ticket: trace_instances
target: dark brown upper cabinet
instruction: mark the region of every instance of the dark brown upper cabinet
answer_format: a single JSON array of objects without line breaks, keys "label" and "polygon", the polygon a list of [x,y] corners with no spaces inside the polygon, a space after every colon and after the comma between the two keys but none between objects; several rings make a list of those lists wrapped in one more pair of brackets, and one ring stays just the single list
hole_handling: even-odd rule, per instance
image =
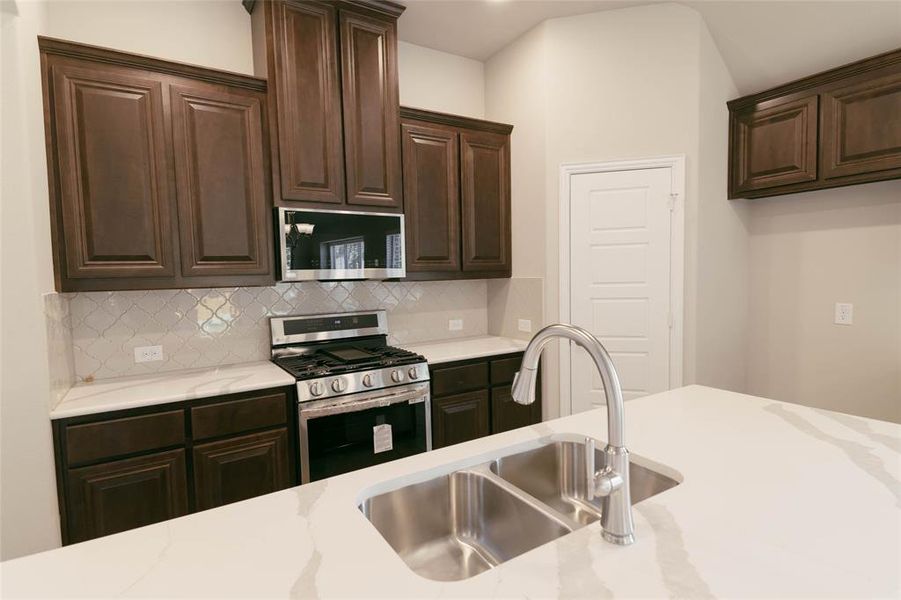
[{"label": "dark brown upper cabinet", "polygon": [[211,85],[193,83],[187,86],[172,84],[170,88],[182,276],[201,277],[209,273],[220,276],[263,275],[269,274],[271,249],[267,233],[269,212],[268,175],[264,166],[265,155],[262,112],[265,105],[265,94],[222,91]]},{"label": "dark brown upper cabinet", "polygon": [[897,178],[901,177],[901,49],[805,78],[776,88],[728,102],[730,123],[729,198],[757,198]]},{"label": "dark brown upper cabinet", "polygon": [[253,12],[255,67],[258,75],[268,75],[272,136],[272,166],[276,199],[334,204],[343,204],[345,195],[344,154],[337,38],[337,10],[334,5],[318,2],[263,2]]},{"label": "dark brown upper cabinet", "polygon": [[462,270],[475,272],[494,271],[507,273],[511,270],[510,193],[510,162],[509,135],[485,132],[462,131],[460,135],[461,165],[462,227]]},{"label": "dark brown upper cabinet", "polygon": [[407,272],[461,271],[460,247],[459,144],[457,131],[450,127],[405,122],[402,127],[403,172],[404,184]]},{"label": "dark brown upper cabinet", "polygon": [[407,277],[411,279],[444,279],[510,277],[512,268],[511,253],[510,138],[513,126],[417,109],[401,107],[401,124],[406,236]]},{"label": "dark brown upper cabinet", "polygon": [[268,159],[266,82],[259,79],[48,38],[39,38],[42,66],[54,265],[57,291],[114,290],[273,284],[274,280],[271,247],[271,193]]},{"label": "dark brown upper cabinet", "polygon": [[256,73],[269,79],[273,176],[276,205],[342,208],[346,210],[400,212],[403,206],[398,117],[397,35],[395,22],[405,7],[383,0],[346,0],[324,1],[275,0],[255,3],[251,11]]},{"label": "dark brown upper cabinet", "polygon": [[97,65],[65,57],[51,56],[46,59],[48,82],[53,91],[50,115],[55,144],[48,144],[50,165],[56,177],[50,190],[58,196],[55,204],[57,232],[63,278],[74,282],[102,278],[158,278],[175,276],[174,252],[171,222],[174,196],[169,184],[170,155],[166,150],[163,83],[149,74],[116,65]]},{"label": "dark brown upper cabinet", "polygon": [[814,181],[817,177],[816,139],[817,135],[817,96],[812,96],[789,102],[777,102],[766,108],[757,108],[733,115],[736,162],[734,172],[734,190],[741,193],[795,183]]},{"label": "dark brown upper cabinet", "polygon": [[824,178],[829,179],[868,173],[901,169],[901,68],[897,72],[875,79],[871,79],[825,92],[822,96],[822,128],[821,161]]}]

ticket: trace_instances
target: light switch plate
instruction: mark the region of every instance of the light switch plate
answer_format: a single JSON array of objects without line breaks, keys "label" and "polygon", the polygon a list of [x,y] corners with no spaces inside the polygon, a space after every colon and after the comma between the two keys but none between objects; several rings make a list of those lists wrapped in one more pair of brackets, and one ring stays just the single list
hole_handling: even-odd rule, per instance
[{"label": "light switch plate", "polygon": [[518,319],[518,331],[530,333],[532,330],[532,324],[531,320],[527,319]]},{"label": "light switch plate", "polygon": [[461,331],[463,328],[463,319],[450,319],[448,322],[448,327],[449,331]]},{"label": "light switch plate", "polygon": [[134,359],[135,363],[155,362],[163,360],[163,349],[161,345],[152,346],[136,347],[134,350]]},{"label": "light switch plate", "polygon": [[853,325],[853,304],[849,303],[835,303],[835,310],[834,323],[841,325]]}]

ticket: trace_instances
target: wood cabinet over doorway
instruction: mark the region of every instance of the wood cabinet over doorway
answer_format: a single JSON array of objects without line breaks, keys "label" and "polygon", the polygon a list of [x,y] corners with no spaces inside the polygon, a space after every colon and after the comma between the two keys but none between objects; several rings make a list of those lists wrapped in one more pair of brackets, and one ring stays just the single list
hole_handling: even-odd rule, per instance
[{"label": "wood cabinet over doorway", "polygon": [[728,102],[730,123],[729,198],[757,198],[883,180],[901,178],[901,49]]}]

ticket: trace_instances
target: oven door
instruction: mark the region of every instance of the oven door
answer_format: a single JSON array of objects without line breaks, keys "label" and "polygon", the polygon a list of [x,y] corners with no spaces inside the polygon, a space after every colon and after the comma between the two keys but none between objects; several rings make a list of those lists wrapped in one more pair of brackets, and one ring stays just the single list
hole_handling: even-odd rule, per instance
[{"label": "oven door", "polygon": [[401,278],[405,276],[404,235],[404,220],[402,214],[357,212],[278,208],[278,230],[281,276],[281,281],[371,279]]},{"label": "oven door", "polygon": [[302,484],[431,450],[431,424],[429,382],[423,382],[325,400],[299,403],[299,446]]}]

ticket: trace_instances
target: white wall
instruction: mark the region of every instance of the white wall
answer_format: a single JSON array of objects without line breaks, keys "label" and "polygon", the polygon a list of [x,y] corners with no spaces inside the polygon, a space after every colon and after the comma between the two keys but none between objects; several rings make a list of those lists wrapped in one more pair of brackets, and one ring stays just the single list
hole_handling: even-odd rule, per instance
[{"label": "white wall", "polygon": [[[486,118],[514,124],[511,140],[511,205],[513,278],[539,278],[544,283],[536,289],[544,289],[541,323],[533,323],[533,330],[558,319],[548,311],[547,299],[552,293],[546,282],[549,247],[546,222],[554,210],[546,196],[546,143],[548,105],[546,27],[543,22],[494,55],[485,65],[486,105]],[[553,343],[544,352],[542,358],[542,397],[544,418],[556,418],[560,413],[558,386],[557,348]],[[511,281],[510,285],[492,282],[489,286],[489,310],[514,287],[522,285]]]},{"label": "white wall", "polygon": [[50,392],[42,293],[53,291],[46,170],[37,35],[44,35],[251,74],[250,19],[238,1],[198,1],[138,0],[126,2],[87,1],[23,2],[2,2],[2,146],[2,311],[2,456],[0,466],[2,529],[0,533],[0,557],[6,559],[59,545],[58,517],[49,418]]},{"label": "white wall", "polygon": [[698,197],[691,217],[693,230],[697,232],[686,244],[689,262],[697,266],[690,280],[686,282],[687,298],[694,297],[695,302],[689,302],[687,320],[696,334],[686,340],[694,346],[687,351],[686,380],[741,392],[746,391],[748,328],[749,264],[748,206],[744,200],[727,200],[728,160],[728,110],[725,102],[739,96],[736,87],[704,22],[699,20],[699,112]]},{"label": "white wall", "polygon": [[250,17],[239,1],[218,0],[52,0],[48,4],[48,28],[45,35],[178,61],[253,75]]},{"label": "white wall", "polygon": [[[749,393],[844,412],[901,422],[901,181],[891,181],[751,201],[751,234],[750,329],[748,375]],[[854,303],[854,323],[850,326],[834,325],[834,302]]]},{"label": "white wall", "polygon": [[398,60],[400,95],[401,105],[438,111],[478,118],[483,118],[485,111],[484,64],[479,61],[404,42],[398,42]]},{"label": "white wall", "polygon": [[[545,311],[548,322],[559,319],[559,170],[560,164],[684,154],[687,158],[686,197],[685,382],[715,383],[742,390],[745,378],[732,365],[744,365],[746,312],[741,305],[717,313],[715,321],[700,322],[695,318],[700,306],[712,306],[717,288],[697,285],[699,274],[714,278],[726,274],[738,281],[746,274],[746,235],[741,238],[741,218],[725,200],[725,137],[725,101],[735,89],[697,12],[677,4],[662,4],[548,20],[491,58],[486,65],[486,113],[488,118],[513,122],[513,163],[514,275],[545,277]],[[556,360],[552,348],[544,367],[551,397],[556,401]],[[716,231],[723,222],[737,240]],[[700,247],[717,257],[699,258]],[[716,329],[723,322],[730,323],[725,335]],[[706,177],[703,189],[698,183],[701,173]]]},{"label": "white wall", "polygon": [[50,377],[48,369],[42,293],[52,289],[52,275],[39,63],[36,36],[46,28],[46,6],[29,2],[3,2],[0,6],[2,80],[0,118],[2,145],[0,166],[0,335],[0,525],[0,560],[55,547],[60,543],[50,423],[48,417],[50,397]]}]

